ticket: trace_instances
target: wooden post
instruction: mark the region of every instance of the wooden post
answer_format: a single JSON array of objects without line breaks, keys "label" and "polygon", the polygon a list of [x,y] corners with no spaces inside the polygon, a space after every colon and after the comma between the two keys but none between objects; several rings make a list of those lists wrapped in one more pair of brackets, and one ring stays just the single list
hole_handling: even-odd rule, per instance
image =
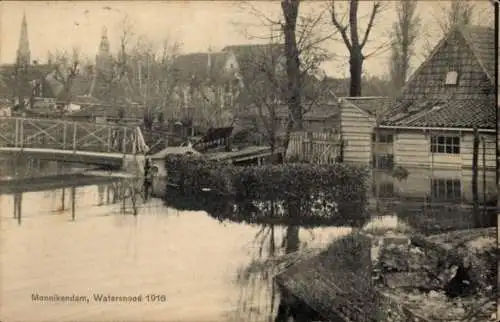
[{"label": "wooden post", "polygon": [[64,211],[65,209],[65,189],[63,186],[62,190],[61,199],[61,210]]},{"label": "wooden post", "polygon": [[71,196],[72,202],[71,200],[72,212],[72,219],[74,222],[75,218],[76,202],[76,188],[77,187],[73,186],[71,188]]},{"label": "wooden post", "polygon": [[72,141],[73,152],[76,152],[77,136],[77,123],[75,122],[73,122],[73,143]]},{"label": "wooden post", "polygon": [[133,214],[135,217],[137,214],[136,199],[136,195],[133,187],[132,185],[129,189],[131,194],[131,198]]},{"label": "wooden post", "polygon": [[473,213],[475,226],[477,227],[480,225],[480,221],[478,209],[478,170],[479,138],[478,129],[474,127],[473,149],[472,172],[472,183],[473,205]]},{"label": "wooden post", "polygon": [[14,194],[14,213],[13,218],[16,219],[17,219],[17,214],[18,216],[17,212],[18,210],[17,208],[17,204],[18,194]]},{"label": "wooden post", "polygon": [[18,220],[18,224],[21,224],[22,214],[22,192],[18,193],[15,193],[14,196],[14,218]]},{"label": "wooden post", "polygon": [[122,181],[121,186],[120,192],[121,196],[120,196],[122,199],[122,212],[125,213],[126,207],[126,197],[125,199],[126,191],[126,187],[124,183]]}]

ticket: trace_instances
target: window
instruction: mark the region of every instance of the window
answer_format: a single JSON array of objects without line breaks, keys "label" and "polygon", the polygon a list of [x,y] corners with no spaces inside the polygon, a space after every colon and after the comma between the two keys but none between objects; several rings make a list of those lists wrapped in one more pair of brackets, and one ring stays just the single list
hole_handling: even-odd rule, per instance
[{"label": "window", "polygon": [[376,197],[393,197],[394,195],[394,183],[392,182],[384,182],[380,183],[374,183],[372,187],[373,187],[373,195]]},{"label": "window", "polygon": [[394,163],[394,158],[393,154],[374,154],[372,158],[373,167],[377,169],[393,169]]},{"label": "window", "polygon": [[451,71],[447,73],[446,78],[445,84],[448,85],[457,85],[458,75],[459,74],[455,71]]},{"label": "window", "polygon": [[431,139],[431,153],[452,154],[460,154],[460,136],[432,136]]},{"label": "window", "polygon": [[386,143],[393,143],[393,134],[379,133],[373,133],[372,136],[372,140],[373,142]]},{"label": "window", "polygon": [[431,179],[431,195],[433,199],[443,201],[461,201],[461,181],[456,179]]}]

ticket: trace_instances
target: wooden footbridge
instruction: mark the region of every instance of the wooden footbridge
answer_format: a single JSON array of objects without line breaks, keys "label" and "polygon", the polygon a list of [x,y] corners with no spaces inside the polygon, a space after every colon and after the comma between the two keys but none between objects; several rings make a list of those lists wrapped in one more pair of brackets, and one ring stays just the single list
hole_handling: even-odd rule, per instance
[{"label": "wooden footbridge", "polygon": [[13,154],[24,153],[40,159],[46,159],[58,161],[73,162],[119,167],[123,167],[128,158],[138,155],[143,155],[149,150],[145,142],[140,128],[136,126],[130,126],[69,121],[65,120],[55,120],[15,117],[0,117],[0,154]]}]

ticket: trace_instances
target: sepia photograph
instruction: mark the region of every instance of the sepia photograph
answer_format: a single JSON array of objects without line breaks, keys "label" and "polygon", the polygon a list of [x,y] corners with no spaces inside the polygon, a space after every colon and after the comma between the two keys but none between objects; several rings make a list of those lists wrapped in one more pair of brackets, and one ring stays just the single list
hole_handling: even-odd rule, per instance
[{"label": "sepia photograph", "polygon": [[5,322],[436,322],[499,322],[498,227],[500,145],[498,84],[499,0],[347,0],[173,1],[6,1],[0,2],[0,321]]}]

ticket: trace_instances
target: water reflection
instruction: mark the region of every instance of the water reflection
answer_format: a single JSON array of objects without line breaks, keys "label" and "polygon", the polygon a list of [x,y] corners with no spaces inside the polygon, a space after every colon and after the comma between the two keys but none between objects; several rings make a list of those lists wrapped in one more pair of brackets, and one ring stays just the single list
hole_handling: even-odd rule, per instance
[{"label": "water reflection", "polygon": [[[85,178],[79,181],[77,176],[74,181],[69,183],[61,182],[55,182],[63,188],[53,189],[54,182],[45,182],[34,179],[33,181],[38,184],[33,185],[32,189],[17,185],[12,189],[23,191],[10,194],[3,194],[0,205],[2,212],[6,212],[7,208],[12,210],[12,218],[16,220],[18,224],[22,223],[23,218],[28,218],[34,216],[38,216],[43,213],[63,215],[64,214],[69,214],[71,220],[76,220],[78,214],[84,215],[86,210],[90,207],[116,204],[120,203],[120,212],[123,214],[131,213],[136,215],[138,207],[140,207],[140,197],[142,196],[137,188],[137,182],[130,180],[122,180],[110,178]],[[93,191],[94,184],[96,184],[97,191]],[[37,208],[32,206],[37,204]]]},{"label": "water reflection", "polygon": [[18,179],[49,176],[54,175],[70,174],[90,168],[90,166],[76,163],[59,162],[47,160],[42,160],[34,158],[21,154],[16,154],[15,156],[9,157],[0,157],[0,180],[14,179]]},{"label": "water reflection", "polygon": [[[353,227],[368,229],[382,229],[397,222],[400,227],[429,227],[437,222],[444,228],[446,221],[453,225],[457,220],[458,208],[449,214],[438,209],[430,212],[430,202],[423,208],[423,199],[392,195],[378,198],[380,213],[395,213],[395,216],[373,221],[365,214],[349,213],[349,216],[328,216],[329,212],[335,212],[332,204],[310,199],[301,205],[299,213],[290,214],[290,209],[283,201],[275,200],[262,201],[229,200],[208,194],[185,196],[170,188],[163,200],[154,199],[144,202],[140,196],[132,199],[134,188],[127,187],[122,181],[84,184],[84,186],[68,185],[36,191],[24,191],[0,196],[3,246],[1,250],[4,263],[1,277],[3,282],[2,297],[5,301],[0,320],[46,320],[77,319],[83,321],[106,320],[211,321],[272,321],[286,318],[295,304],[273,283],[273,277],[298,259],[298,254],[313,254],[336,239],[350,233]],[[148,292],[168,295],[168,304],[127,305],[91,303],[87,306],[36,305],[29,300],[33,290],[49,293],[92,295],[93,291],[124,295]],[[393,182],[393,191],[405,193],[404,183]],[[408,206],[413,199],[414,210]],[[463,222],[472,219],[464,217]]]},{"label": "water reflection", "polygon": [[478,181],[477,208],[475,208],[472,184],[472,175],[466,171],[447,170],[409,169],[409,176],[405,179],[400,180],[392,177],[391,173],[383,171],[373,171],[371,197],[373,207],[378,214],[394,214],[410,223],[414,227],[424,234],[428,234],[451,230],[476,228],[496,226],[496,213],[497,195],[494,171],[484,176],[479,176]]}]

